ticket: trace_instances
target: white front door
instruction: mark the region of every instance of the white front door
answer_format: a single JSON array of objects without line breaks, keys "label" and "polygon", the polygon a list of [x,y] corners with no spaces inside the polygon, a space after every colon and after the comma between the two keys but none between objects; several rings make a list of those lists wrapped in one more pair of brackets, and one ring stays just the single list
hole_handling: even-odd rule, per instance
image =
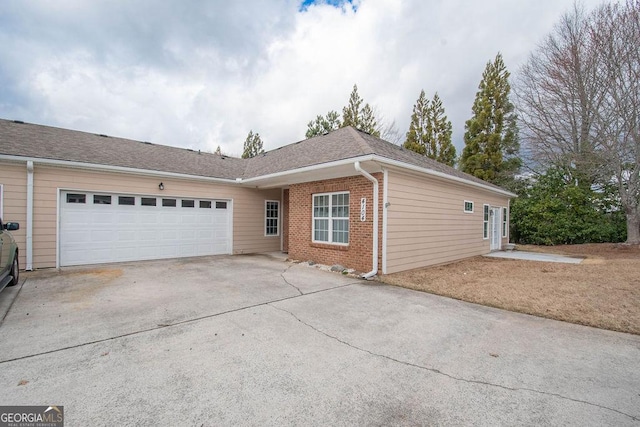
[{"label": "white front door", "polygon": [[490,211],[490,250],[501,250],[501,229],[500,225],[501,219],[501,208],[492,207]]}]

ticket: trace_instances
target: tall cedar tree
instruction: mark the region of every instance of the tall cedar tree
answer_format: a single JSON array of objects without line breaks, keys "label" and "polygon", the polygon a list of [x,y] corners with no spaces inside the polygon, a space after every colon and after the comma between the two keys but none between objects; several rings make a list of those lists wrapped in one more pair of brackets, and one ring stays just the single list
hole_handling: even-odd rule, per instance
[{"label": "tall cedar tree", "polygon": [[403,146],[406,148],[445,164],[453,166],[455,162],[456,151],[451,141],[452,129],[451,122],[447,119],[443,105],[437,93],[430,103],[427,99],[423,89],[414,107],[409,130],[407,134],[406,140]]},{"label": "tall cedar tree", "polygon": [[509,101],[510,87],[508,80],[510,74],[506,68],[500,53],[498,53],[493,63],[487,62],[472,109],[473,115],[465,124],[464,147],[460,163],[461,170],[484,180],[503,185],[509,184],[520,167],[518,134],[513,104]]},{"label": "tall cedar tree", "polygon": [[264,153],[263,147],[263,143],[258,133],[254,133],[250,131],[244,143],[244,148],[243,153],[241,157],[244,159],[251,158],[263,153]]},{"label": "tall cedar tree", "polygon": [[308,127],[306,134],[305,133],[306,138],[323,135],[329,132],[336,130],[340,127],[341,123],[339,113],[331,109],[325,116],[318,115],[315,120],[310,121],[307,125]]},{"label": "tall cedar tree", "polygon": [[323,135],[327,133],[342,127],[351,126],[375,136],[380,137],[380,130],[383,128],[391,134],[393,131],[393,124],[390,128],[379,125],[375,115],[374,109],[367,103],[363,104],[364,102],[358,93],[357,86],[354,84],[348,103],[342,110],[342,121],[338,112],[331,110],[324,116],[318,115],[315,120],[309,121],[307,125],[306,138]]},{"label": "tall cedar tree", "polygon": [[348,105],[343,108],[343,120],[340,127],[352,126],[379,138],[380,134],[374,112],[372,108],[368,103],[362,106],[363,102],[364,102],[358,93],[357,85],[354,84],[352,92],[349,99]]}]

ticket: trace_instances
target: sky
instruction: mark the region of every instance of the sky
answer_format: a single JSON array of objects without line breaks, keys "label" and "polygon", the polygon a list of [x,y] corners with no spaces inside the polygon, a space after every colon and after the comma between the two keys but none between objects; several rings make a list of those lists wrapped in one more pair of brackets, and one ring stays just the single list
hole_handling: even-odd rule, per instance
[{"label": "sky", "polygon": [[[394,125],[403,137],[407,132],[414,103],[423,88],[430,99],[437,91],[453,126],[453,141],[460,153],[463,146],[464,122],[471,117],[471,108],[484,67],[499,51],[513,76],[564,13],[572,7],[574,0],[223,0],[1,0],[0,15],[0,118],[47,125],[213,152],[219,145],[225,154],[239,156],[249,130],[260,134],[266,151],[304,139],[308,121],[333,109],[341,113],[355,83],[362,98],[374,107],[379,120]],[[590,11],[601,1],[585,0],[581,3]]]}]

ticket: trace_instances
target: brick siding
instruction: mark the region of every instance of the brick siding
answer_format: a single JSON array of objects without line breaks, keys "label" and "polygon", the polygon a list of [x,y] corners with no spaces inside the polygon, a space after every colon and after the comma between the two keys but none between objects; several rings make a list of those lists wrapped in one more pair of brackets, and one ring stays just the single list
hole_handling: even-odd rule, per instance
[{"label": "brick siding", "polygon": [[[367,272],[372,269],[373,219],[373,183],[359,175],[343,178],[291,185],[289,189],[289,218],[288,249],[290,258],[303,261],[313,261],[317,263],[329,265],[339,264],[348,268],[352,268],[360,272]],[[349,246],[312,242],[312,217],[313,195],[320,193],[340,192],[349,191]],[[381,272],[381,265],[383,194],[383,176],[380,172],[372,175],[379,181],[379,269]],[[367,199],[366,218],[364,222],[360,222],[360,204],[363,197]]]}]

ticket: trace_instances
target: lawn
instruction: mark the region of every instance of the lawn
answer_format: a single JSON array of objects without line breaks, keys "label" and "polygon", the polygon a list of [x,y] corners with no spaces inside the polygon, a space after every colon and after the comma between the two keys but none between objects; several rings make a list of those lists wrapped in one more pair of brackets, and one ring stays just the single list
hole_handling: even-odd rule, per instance
[{"label": "lawn", "polygon": [[517,250],[556,253],[585,258],[581,264],[566,264],[476,257],[450,264],[382,276],[382,282],[484,305],[548,318],[617,331],[640,334],[640,247],[612,244],[587,244],[549,247],[526,246],[518,245]]}]

